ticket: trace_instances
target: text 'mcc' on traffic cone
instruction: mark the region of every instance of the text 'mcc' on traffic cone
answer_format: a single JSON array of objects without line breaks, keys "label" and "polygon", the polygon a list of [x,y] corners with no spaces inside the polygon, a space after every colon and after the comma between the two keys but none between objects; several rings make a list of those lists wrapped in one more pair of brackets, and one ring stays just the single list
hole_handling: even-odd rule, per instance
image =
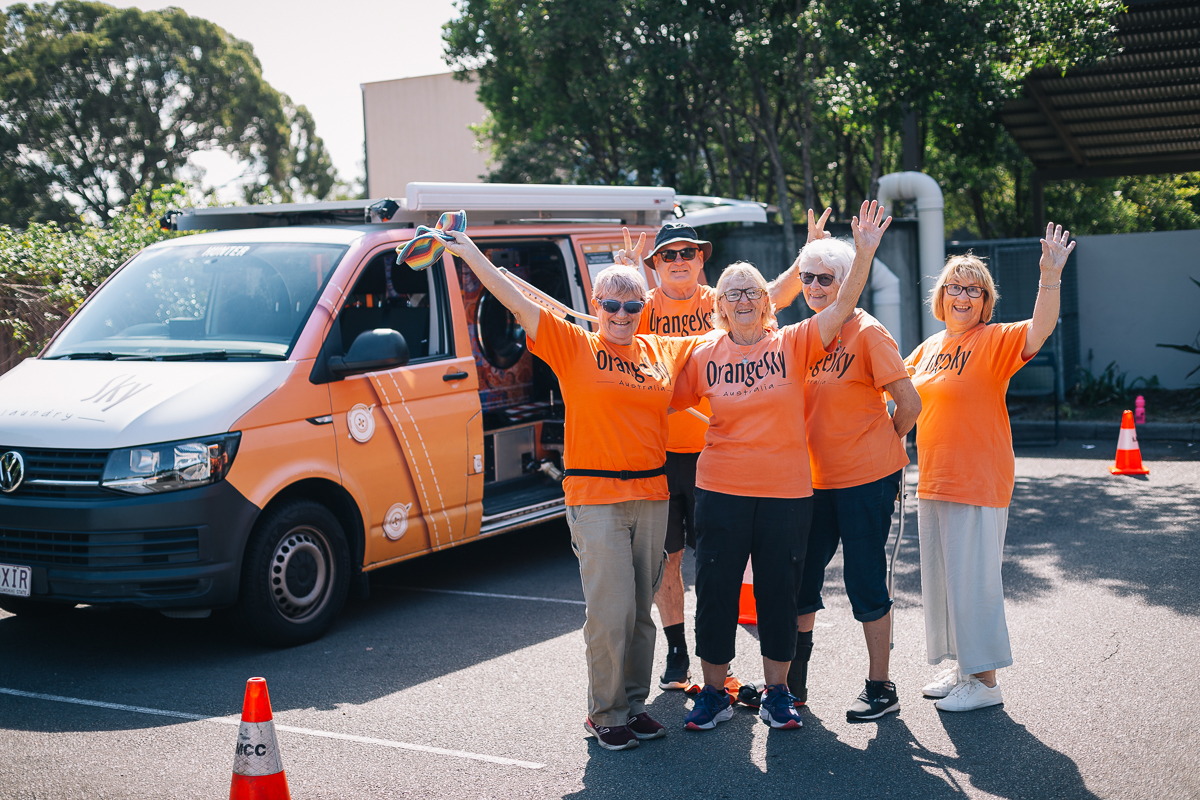
[{"label": "text 'mcc' on traffic cone", "polygon": [[746,624],[757,625],[756,604],[753,587],[753,572],[750,560],[748,560],[744,573],[739,600],[739,624]]},{"label": "text 'mcc' on traffic cone", "polygon": [[1133,412],[1129,410],[1124,410],[1117,447],[1115,464],[1109,468],[1113,475],[1145,475],[1149,473],[1148,469],[1143,466],[1134,423]]},{"label": "text 'mcc' on traffic cone", "polygon": [[230,796],[230,800],[290,800],[290,795],[278,747],[266,682],[264,678],[254,677],[247,681],[242,717],[237,740]]}]

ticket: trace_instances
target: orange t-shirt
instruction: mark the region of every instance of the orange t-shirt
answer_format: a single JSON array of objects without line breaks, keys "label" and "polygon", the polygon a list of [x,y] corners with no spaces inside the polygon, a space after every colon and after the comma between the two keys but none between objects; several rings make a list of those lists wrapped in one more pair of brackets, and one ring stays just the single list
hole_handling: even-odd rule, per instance
[{"label": "orange t-shirt", "polygon": [[[567,469],[625,470],[638,471],[660,468],[665,462],[667,418],[676,380],[698,339],[635,335],[633,344],[619,347],[542,309],[536,339],[529,338],[529,351],[547,363],[558,378],[566,409],[564,459]],[[665,500],[670,498],[665,474],[653,478],[628,479],[568,476],[563,483],[567,505],[600,505],[641,499]]]},{"label": "orange t-shirt", "polygon": [[[715,288],[701,284],[690,298],[682,301],[669,298],[660,288],[652,289],[640,319],[638,333],[666,336],[702,336],[713,332],[712,317],[717,296]],[[679,453],[698,453],[703,449],[708,425],[691,414],[685,412],[672,414],[668,420],[667,451]],[[702,400],[695,408],[706,416],[711,416],[711,409],[706,399]]]},{"label": "orange t-shirt", "polygon": [[918,497],[1001,509],[1010,505],[1014,484],[1015,460],[1005,397],[1010,378],[1027,362],[1022,357],[1031,320],[1016,323],[980,324],[955,339],[942,332],[929,337],[905,361],[923,404],[917,423],[917,440],[919,476]]},{"label": "orange t-shirt", "polygon": [[811,497],[812,489],[805,431],[804,396],[804,373],[825,355],[815,317],[769,333],[752,346],[739,347],[724,332],[699,342],[679,378],[672,404],[677,410],[695,405],[701,397],[709,399],[713,412],[706,437],[706,445],[698,460],[696,486],[706,490],[741,496],[784,498]]},{"label": "orange t-shirt", "polygon": [[909,376],[894,340],[878,320],[857,308],[841,329],[834,351],[811,365],[805,376],[805,413],[813,486],[817,489],[839,489],[863,485],[893,474],[909,463],[902,439],[896,435],[882,392],[885,385]]}]

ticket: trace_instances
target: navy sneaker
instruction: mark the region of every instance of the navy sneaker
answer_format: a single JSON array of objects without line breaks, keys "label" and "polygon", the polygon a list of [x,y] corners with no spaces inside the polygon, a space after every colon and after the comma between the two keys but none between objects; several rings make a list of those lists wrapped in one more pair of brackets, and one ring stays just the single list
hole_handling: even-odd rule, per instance
[{"label": "navy sneaker", "polygon": [[878,719],[886,714],[899,711],[899,704],[895,684],[889,681],[874,681],[867,679],[865,688],[856,701],[846,712],[848,721],[862,721]]},{"label": "navy sneaker", "polygon": [[790,692],[785,684],[768,685],[762,697],[760,712],[761,719],[773,728],[780,729],[794,729],[802,727],[801,715],[795,706],[796,699]]},{"label": "navy sneaker", "polygon": [[696,696],[692,710],[685,717],[685,729],[692,730],[708,730],[713,728],[720,722],[729,720],[733,714],[733,709],[731,701],[727,693],[723,690],[716,689],[710,685],[705,685],[702,691]]}]

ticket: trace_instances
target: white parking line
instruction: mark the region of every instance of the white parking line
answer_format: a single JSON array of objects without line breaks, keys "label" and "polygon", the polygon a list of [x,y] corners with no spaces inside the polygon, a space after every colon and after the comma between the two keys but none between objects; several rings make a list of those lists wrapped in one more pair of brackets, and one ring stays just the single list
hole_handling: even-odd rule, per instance
[{"label": "white parking line", "polygon": [[[275,724],[276,730],[305,735],[442,755],[528,769],[542,769],[546,764],[396,741]],[[219,717],[143,707],[46,694],[36,693],[0,687],[0,693],[24,698],[72,704],[121,711],[236,726],[240,725],[240,719],[235,717]]]},{"label": "white parking line", "polygon": [[555,598],[478,592],[418,587],[394,587],[412,591],[451,594],[481,597],[533,601],[579,605],[585,605],[585,601]]}]

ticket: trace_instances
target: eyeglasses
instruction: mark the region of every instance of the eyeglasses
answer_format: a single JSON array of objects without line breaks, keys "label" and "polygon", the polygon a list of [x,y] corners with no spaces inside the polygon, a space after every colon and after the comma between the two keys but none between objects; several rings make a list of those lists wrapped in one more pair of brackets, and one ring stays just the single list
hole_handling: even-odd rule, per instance
[{"label": "eyeglasses", "polygon": [[968,297],[973,298],[978,298],[984,293],[984,288],[977,286],[964,286],[956,284],[948,284],[943,285],[946,293],[951,296],[959,296],[964,290]]},{"label": "eyeglasses", "polygon": [[644,309],[645,301],[634,300],[622,302],[617,300],[607,299],[598,301],[600,307],[610,314],[617,314],[623,306],[627,314],[633,315],[639,313]]},{"label": "eyeglasses", "polygon": [[681,258],[687,262],[695,258],[698,252],[698,248],[694,247],[686,247],[678,250],[660,250],[656,255],[665,262],[670,263],[675,261],[677,257]]},{"label": "eyeglasses", "polygon": [[755,287],[748,288],[732,289],[724,292],[723,297],[728,301],[732,303],[736,303],[744,296],[751,301],[755,301],[761,298],[765,292],[762,289]]},{"label": "eyeglasses", "polygon": [[804,285],[810,285],[815,279],[821,286],[826,287],[830,286],[834,280],[834,275],[830,274],[816,274],[809,272],[802,272],[799,277]]}]

